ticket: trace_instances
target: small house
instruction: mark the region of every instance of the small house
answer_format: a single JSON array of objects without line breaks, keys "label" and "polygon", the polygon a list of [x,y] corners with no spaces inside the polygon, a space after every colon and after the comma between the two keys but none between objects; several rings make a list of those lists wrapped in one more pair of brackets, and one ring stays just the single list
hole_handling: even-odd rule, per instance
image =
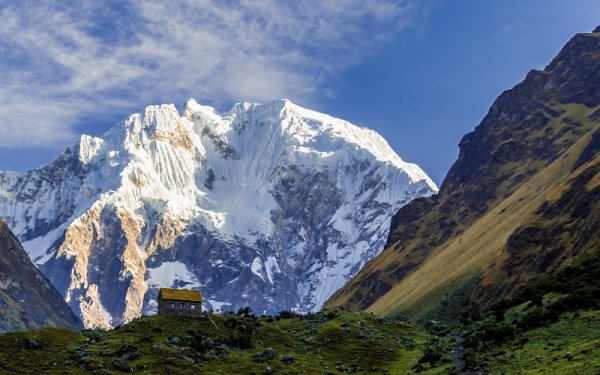
[{"label": "small house", "polygon": [[194,290],[175,289],[167,288],[160,288],[158,298],[158,315],[170,315],[185,316],[200,317],[202,310],[201,308],[202,298],[200,291]]}]

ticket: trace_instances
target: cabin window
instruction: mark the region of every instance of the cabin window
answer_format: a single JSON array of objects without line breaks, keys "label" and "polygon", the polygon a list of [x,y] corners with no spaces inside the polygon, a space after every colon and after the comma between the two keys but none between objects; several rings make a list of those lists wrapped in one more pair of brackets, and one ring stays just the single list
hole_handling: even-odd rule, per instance
[{"label": "cabin window", "polygon": [[196,308],[195,302],[194,304],[193,302],[190,306],[191,311],[192,310],[195,310]]},{"label": "cabin window", "polygon": [[185,305],[184,303],[180,303],[180,309],[183,310]]},{"label": "cabin window", "polygon": [[173,308],[174,310],[175,306],[174,302],[170,302],[169,305],[172,310]]}]

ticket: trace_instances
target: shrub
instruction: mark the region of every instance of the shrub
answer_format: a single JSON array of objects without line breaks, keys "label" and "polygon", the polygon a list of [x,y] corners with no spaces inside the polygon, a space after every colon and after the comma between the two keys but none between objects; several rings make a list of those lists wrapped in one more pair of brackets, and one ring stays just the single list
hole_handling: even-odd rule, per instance
[{"label": "shrub", "polygon": [[445,363],[450,361],[446,354],[450,351],[451,345],[448,341],[436,336],[432,338],[429,338],[423,349],[424,355],[419,359],[418,363],[415,367],[416,370],[422,370],[424,369],[422,365],[427,364],[431,367],[434,367],[440,364]]}]

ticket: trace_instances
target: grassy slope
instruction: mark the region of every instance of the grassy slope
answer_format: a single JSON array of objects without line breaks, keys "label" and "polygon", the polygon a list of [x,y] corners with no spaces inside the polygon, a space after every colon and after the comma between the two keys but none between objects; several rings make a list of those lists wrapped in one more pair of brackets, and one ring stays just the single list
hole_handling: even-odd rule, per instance
[{"label": "grassy slope", "polygon": [[[535,175],[507,198],[503,198],[492,204],[488,212],[458,235],[450,238],[436,247],[422,264],[369,307],[367,311],[392,315],[400,313],[416,317],[430,310],[441,300],[455,290],[476,277],[487,271],[484,283],[496,283],[494,268],[504,262],[507,254],[502,251],[510,235],[519,227],[530,220],[535,220],[535,213],[548,198],[554,200],[565,188],[564,184],[572,173],[571,168],[579,155],[591,138],[591,134],[600,126],[596,123],[584,120],[595,110],[579,106],[571,105],[565,108],[567,112],[559,118],[552,120],[549,126],[557,129],[565,117],[573,118],[585,124],[585,134],[558,159]],[[385,260],[398,261],[382,257],[369,266],[386,268]]]},{"label": "grassy slope", "polygon": [[[571,168],[577,157],[590,140],[593,130],[599,128],[599,125],[590,126],[588,121],[588,132],[560,158],[532,178],[520,188],[469,227],[459,236],[450,239],[444,243],[414,272],[404,279],[367,310],[378,313],[395,314],[402,312],[412,315],[429,310],[441,299],[472,278],[487,270],[495,270],[497,266],[504,263],[507,254],[502,251],[509,237],[516,229],[529,221],[537,219],[535,213],[548,198],[553,199],[557,192],[564,190],[564,181],[569,179]],[[495,280],[496,272],[487,272],[483,283],[497,284],[499,280]]]},{"label": "grassy slope", "polygon": [[554,374],[598,374],[600,370],[600,311],[596,310],[577,313],[567,313],[561,316],[560,321],[525,332],[516,339],[493,348],[484,354],[484,363],[489,373]]},{"label": "grassy slope", "polygon": [[[118,373],[113,362],[130,353],[136,353],[126,363],[138,372],[162,374],[174,373],[241,374],[259,374],[268,373],[267,367],[280,374],[329,374],[352,373],[408,374],[422,356],[422,347],[428,336],[416,326],[397,320],[379,318],[371,314],[334,310],[305,317],[291,317],[278,319],[245,317],[236,315],[210,315],[210,319],[196,319],[159,316],[145,317],[111,331],[85,331],[80,334],[58,329],[46,329],[0,335],[0,372],[23,373],[79,373],[85,370],[101,373]],[[275,358],[262,361],[255,358],[267,348],[274,348],[278,353]],[[293,363],[287,363],[279,358],[286,353],[293,357]],[[35,340],[42,346],[32,349],[31,340]]]},{"label": "grassy slope", "polygon": [[595,251],[578,259],[570,265],[553,274],[540,275],[512,298],[505,299],[494,305],[487,316],[469,318],[463,326],[455,329],[452,334],[464,336],[463,344],[466,363],[471,369],[482,368],[486,373],[497,374],[540,374],[544,373],[561,374],[598,374],[600,370],[600,251]]},{"label": "grassy slope", "polygon": [[[469,308],[481,307],[512,294],[538,272],[553,272],[577,257],[600,245],[589,233],[599,220],[596,216],[578,217],[567,205],[576,206],[576,194],[582,194],[592,207],[600,208],[598,201],[598,153],[583,165],[573,168],[600,126],[599,107],[595,97],[583,95],[599,77],[597,34],[584,34],[574,38],[544,72],[531,72],[524,82],[501,95],[477,129],[461,141],[461,154],[444,182],[439,196],[413,202],[399,213],[408,216],[393,223],[388,247],[343,288],[337,291],[327,303],[326,307],[340,306],[390,315],[405,314],[413,318],[430,317],[432,311],[442,312],[441,302],[455,301],[455,291],[471,289],[474,295],[464,297],[460,303],[468,299]],[[557,244],[547,244],[538,237],[527,243],[527,228],[534,228],[539,236],[554,239]],[[544,213],[544,208],[558,201],[566,205],[563,213],[560,206],[551,214]],[[583,172],[589,174],[582,190],[576,177]],[[576,104],[568,100],[581,100],[585,104]],[[459,311],[455,305],[447,311]]]}]

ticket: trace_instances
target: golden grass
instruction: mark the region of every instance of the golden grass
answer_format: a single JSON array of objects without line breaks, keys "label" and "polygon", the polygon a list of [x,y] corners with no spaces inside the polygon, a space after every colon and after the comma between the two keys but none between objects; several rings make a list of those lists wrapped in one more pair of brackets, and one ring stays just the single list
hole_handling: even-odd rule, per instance
[{"label": "golden grass", "polygon": [[[557,200],[568,187],[568,182],[572,167],[583,149],[590,142],[592,130],[598,129],[598,125],[585,120],[592,110],[583,106],[567,105],[560,107],[567,112],[558,119],[552,120],[549,126],[559,127],[561,119],[566,116],[582,122],[586,133],[577,140],[562,156],[533,176],[510,196],[491,206],[487,213],[477,220],[458,236],[449,239],[434,249],[429,257],[416,269],[368,308],[369,312],[391,315],[401,313],[415,317],[433,307],[446,295],[469,280],[475,275],[483,271],[485,275],[483,283],[495,284],[502,275],[498,272],[489,272],[505,261],[506,253],[502,250],[508,238],[521,224],[535,219],[533,214],[545,200]],[[384,268],[389,259],[385,257],[373,262],[369,266]],[[599,183],[600,177],[595,176],[593,184]]]}]

